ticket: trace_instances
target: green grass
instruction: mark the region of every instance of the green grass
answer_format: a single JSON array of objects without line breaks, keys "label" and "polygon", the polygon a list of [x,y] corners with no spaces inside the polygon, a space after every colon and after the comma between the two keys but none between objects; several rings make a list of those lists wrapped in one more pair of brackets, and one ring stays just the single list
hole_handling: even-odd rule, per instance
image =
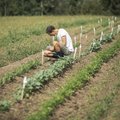
[{"label": "green grass", "polygon": [[17,76],[19,76],[25,73],[26,72],[30,71],[29,70],[34,68],[38,66],[38,65],[42,65],[41,64],[38,60],[33,60],[35,61],[29,61],[28,63],[24,64],[12,71],[5,74],[3,74],[5,75],[1,77],[0,82],[0,86],[2,86],[6,84],[7,83],[11,82],[13,80],[15,80],[13,79]]},{"label": "green grass", "polygon": [[[71,27],[75,28],[78,27],[80,28],[81,25],[86,26],[92,26],[94,23],[95,27],[97,24],[98,16],[90,17],[92,16],[61,16],[51,17],[45,16],[47,17],[21,17],[21,19],[18,18],[20,17],[13,17],[13,19],[9,17],[5,19],[4,17],[2,18],[0,18],[0,23],[1,21],[0,28],[4,31],[0,31],[1,36],[0,37],[0,58],[1,56],[0,63],[0,67],[7,65],[18,60],[20,60],[28,56],[36,53],[41,51],[43,49],[50,43],[48,35],[45,35],[45,30],[47,26],[47,25],[52,24],[56,26],[57,27],[62,27],[68,30],[68,32]],[[8,19],[8,21],[5,20]]]}]

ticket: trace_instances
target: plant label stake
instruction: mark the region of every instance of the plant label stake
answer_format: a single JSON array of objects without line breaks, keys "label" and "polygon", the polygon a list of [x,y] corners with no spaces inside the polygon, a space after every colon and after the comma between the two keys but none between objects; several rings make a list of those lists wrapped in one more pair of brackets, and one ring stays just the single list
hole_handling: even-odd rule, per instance
[{"label": "plant label stake", "polygon": [[118,25],[117,34],[120,32],[120,25]]},{"label": "plant label stake", "polygon": [[100,41],[102,41],[103,37],[104,33],[103,35],[103,32],[101,32]]},{"label": "plant label stake", "polygon": [[100,21],[98,19],[98,24],[100,24]]},{"label": "plant label stake", "polygon": [[21,96],[21,101],[23,99],[24,95],[25,85],[26,87],[27,81],[27,77],[25,76],[23,80],[23,84]]},{"label": "plant label stake", "polygon": [[81,52],[82,45],[80,43],[79,50],[79,56],[80,58]]},{"label": "plant label stake", "polygon": [[96,30],[97,29],[93,28],[94,32],[94,39],[96,36]]},{"label": "plant label stake", "polygon": [[80,33],[80,42],[81,44],[82,37],[82,33]]},{"label": "plant label stake", "polygon": [[77,37],[75,35],[74,39],[74,43],[76,48],[77,42]]},{"label": "plant label stake", "polygon": [[42,66],[44,63],[44,51],[42,49]]},{"label": "plant label stake", "polygon": [[76,46],[75,49],[73,58],[75,59],[76,58],[77,48]]}]

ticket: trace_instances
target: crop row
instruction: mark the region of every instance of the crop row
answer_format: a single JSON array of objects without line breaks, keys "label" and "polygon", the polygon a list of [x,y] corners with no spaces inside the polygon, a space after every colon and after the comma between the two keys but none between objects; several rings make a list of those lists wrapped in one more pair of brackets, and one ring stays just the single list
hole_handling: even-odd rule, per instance
[{"label": "crop row", "polygon": [[13,79],[17,76],[19,76],[25,73],[26,72],[30,71],[29,70],[34,68],[38,66],[39,65],[40,65],[42,64],[38,61],[40,60],[33,60],[35,61],[30,61],[27,63],[22,65],[14,70],[3,75],[0,80],[0,86],[6,85],[4,84],[11,82],[9,81],[15,80]]},{"label": "crop row", "polygon": [[[11,31],[8,32],[8,35],[4,36],[1,38],[0,39],[0,57],[1,55],[0,63],[0,67],[1,67],[8,64],[13,62],[24,58],[28,56],[36,53],[39,52],[46,47],[47,44],[49,44],[48,40],[48,36],[42,33],[45,33],[45,29],[47,25],[47,23],[46,23],[42,25],[40,24],[35,25],[37,26],[33,26],[30,28],[26,28],[21,31],[17,30]],[[86,25],[93,24],[97,23],[97,19],[86,20],[77,18],[77,20],[73,20],[73,22],[67,22],[69,21],[62,23],[64,22],[55,23],[55,25],[59,27],[63,27],[67,29],[70,29],[68,28],[73,27],[72,29],[81,25]]]},{"label": "crop row", "polygon": [[65,85],[59,90],[58,91],[52,98],[46,101],[41,105],[43,106],[40,106],[40,110],[36,113],[33,113],[35,114],[29,116],[27,119],[28,120],[48,120],[49,116],[58,104],[60,104],[64,102],[66,97],[67,98],[70,97],[76,90],[84,85],[90,78],[92,76],[97,72],[98,72],[104,62],[108,62],[107,61],[118,53],[119,50],[120,52],[120,42],[118,39],[112,46],[97,54],[95,58],[91,61],[90,60],[90,64],[87,65],[82,69],[75,74],[77,75],[71,78],[70,79],[67,83],[66,85]]},{"label": "crop row", "polygon": [[[74,64],[75,60],[79,61],[80,59],[78,56],[77,59],[73,59],[73,56],[67,56],[62,58],[61,58],[52,65],[48,69],[37,72],[33,77],[27,79],[27,81],[24,92],[25,96],[29,96],[32,92],[37,90],[43,87],[44,84],[53,78],[60,74],[67,68],[71,66],[73,62]],[[101,47],[101,43],[102,44],[106,42],[111,42],[112,40],[113,34],[109,34],[105,36],[104,36],[102,40],[98,40],[94,41],[93,42],[90,47],[91,48],[88,48],[87,52],[83,54],[81,54],[81,56],[86,55],[89,53],[94,51],[94,52],[98,50],[99,47]],[[19,92],[23,89],[20,89],[18,93],[21,93]],[[99,42],[99,46],[98,44]]]},{"label": "crop row", "polygon": [[[29,71],[29,69],[33,68],[33,67],[38,65],[39,64],[40,66],[40,62],[36,60],[34,61],[28,62],[28,63],[23,65],[20,67],[19,67],[16,69],[12,71],[5,74],[6,75],[1,76],[0,81],[0,86],[5,85],[3,84],[8,83],[13,80],[16,76],[21,75],[25,72]],[[19,56],[18,54],[17,56],[17,52],[16,54],[15,52],[16,56],[20,57]],[[9,52],[10,56],[12,56],[11,53],[10,54]],[[26,51],[25,54],[28,54]],[[12,59],[14,58],[9,58]],[[42,45],[43,47],[43,44]],[[24,49],[24,48],[23,47],[23,49]]]}]

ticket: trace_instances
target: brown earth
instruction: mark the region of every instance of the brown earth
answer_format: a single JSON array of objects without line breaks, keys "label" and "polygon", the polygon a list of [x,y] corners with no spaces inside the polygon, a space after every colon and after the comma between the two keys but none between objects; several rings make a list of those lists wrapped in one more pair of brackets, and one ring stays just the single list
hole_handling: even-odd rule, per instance
[{"label": "brown earth", "polygon": [[[119,59],[120,61],[120,51],[119,54],[114,58],[107,63],[104,63],[100,71],[94,76],[96,77],[91,78],[88,84],[83,88],[77,91],[74,95],[75,96],[71,96],[69,100],[66,100],[63,104],[58,106],[55,110],[50,118],[50,120],[87,120],[87,117],[88,115],[91,111],[94,106],[106,96],[110,94],[115,86],[115,85],[120,84],[120,66],[117,65],[120,65]],[[112,105],[113,106],[105,119],[104,119],[104,115],[101,119],[102,120],[119,120],[120,116],[120,92],[117,93],[116,98],[113,102]]]},{"label": "brown earth", "polygon": [[[58,78],[55,78],[46,85],[44,86],[45,87],[33,95],[28,99],[24,99],[21,103],[17,103],[13,105],[9,112],[1,113],[0,114],[0,120],[22,120],[27,116],[33,112],[37,111],[39,109],[39,105],[47,99],[49,99],[52,95],[55,92],[67,82],[71,76],[74,76],[75,74],[79,69],[84,67],[84,65],[88,64],[90,60],[97,53],[93,53],[89,55],[82,58],[80,62],[73,65],[71,69],[70,67],[65,73],[63,76],[59,76]],[[20,86],[21,84],[21,80],[24,78],[19,77],[18,76],[14,82],[7,85],[6,84],[4,88],[0,88],[0,98],[7,99],[13,101],[13,96],[12,98],[11,93],[15,92],[16,88]],[[33,74],[34,73],[40,69],[42,68],[39,68],[35,70],[31,70],[28,74],[27,72],[25,75],[32,76]],[[87,46],[91,41],[83,41],[84,42],[83,45],[86,45],[87,48]],[[106,47],[107,47],[111,45],[113,43],[103,46]],[[90,40],[91,36],[92,37],[90,33],[89,38],[89,40]]]}]

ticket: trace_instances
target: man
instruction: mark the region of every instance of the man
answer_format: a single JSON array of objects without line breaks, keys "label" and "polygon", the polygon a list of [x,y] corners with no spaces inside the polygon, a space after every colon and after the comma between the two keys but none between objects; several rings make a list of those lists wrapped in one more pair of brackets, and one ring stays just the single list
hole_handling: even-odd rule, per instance
[{"label": "man", "polygon": [[73,51],[74,53],[74,50],[71,37],[70,36],[66,30],[61,28],[62,29],[57,29],[53,26],[51,25],[46,28],[46,33],[50,35],[50,36],[54,36],[55,37],[56,35],[57,41],[54,40],[52,44],[52,46],[48,46],[46,50],[44,52],[44,56],[46,57],[50,57],[57,58],[65,56],[63,55],[68,55],[72,53]]}]

